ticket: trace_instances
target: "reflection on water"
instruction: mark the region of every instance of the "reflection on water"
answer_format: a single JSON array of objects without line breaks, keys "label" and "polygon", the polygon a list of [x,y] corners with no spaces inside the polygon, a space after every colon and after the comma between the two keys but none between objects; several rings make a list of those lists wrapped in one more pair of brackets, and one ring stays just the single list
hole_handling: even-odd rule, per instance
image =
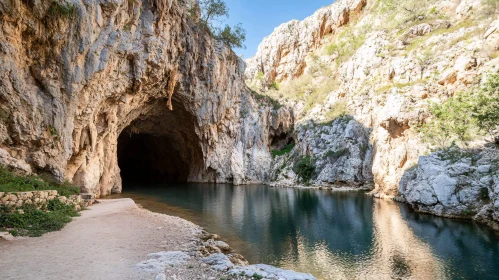
[{"label": "reflection on water", "polygon": [[243,186],[196,184],[182,185],[130,186],[124,187],[125,193],[116,197],[131,197],[139,204],[153,211],[179,216],[202,226],[208,231],[219,235],[252,263],[266,263],[293,270],[313,273],[318,279],[496,279],[499,274],[499,236],[488,229],[470,222],[456,221],[412,212],[407,206],[384,200],[376,200],[362,193],[352,193],[312,190],[272,188],[264,186]]}]

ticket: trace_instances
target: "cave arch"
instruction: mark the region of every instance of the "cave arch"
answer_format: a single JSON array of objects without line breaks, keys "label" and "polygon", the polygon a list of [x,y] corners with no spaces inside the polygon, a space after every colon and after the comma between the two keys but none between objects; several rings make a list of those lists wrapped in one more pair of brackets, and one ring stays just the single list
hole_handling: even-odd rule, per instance
[{"label": "cave arch", "polygon": [[166,105],[166,99],[152,106],[150,110],[141,114],[126,127],[121,132],[118,138],[117,155],[123,186],[128,184],[147,183],[198,182],[205,176],[203,154],[200,139],[197,132],[197,121],[194,115],[184,108],[180,102],[173,101],[174,110],[170,111]]}]

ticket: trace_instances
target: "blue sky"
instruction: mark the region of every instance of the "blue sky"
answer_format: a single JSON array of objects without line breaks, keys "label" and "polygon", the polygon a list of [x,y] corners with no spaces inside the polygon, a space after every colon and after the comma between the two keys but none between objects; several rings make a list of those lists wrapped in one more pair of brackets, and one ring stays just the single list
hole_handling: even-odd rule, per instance
[{"label": "blue sky", "polygon": [[278,26],[283,23],[295,19],[301,20],[312,14],[321,7],[332,4],[335,0],[225,0],[229,8],[230,18],[225,22],[234,25],[241,21],[247,32],[247,36],[245,44],[247,49],[235,49],[235,52],[240,55],[242,54],[244,59],[250,58],[256,53],[259,43]]}]

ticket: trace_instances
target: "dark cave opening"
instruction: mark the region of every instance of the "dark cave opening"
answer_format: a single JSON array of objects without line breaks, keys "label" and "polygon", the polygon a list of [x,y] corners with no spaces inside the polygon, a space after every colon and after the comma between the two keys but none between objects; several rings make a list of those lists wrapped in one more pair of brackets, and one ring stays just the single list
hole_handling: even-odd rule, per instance
[{"label": "dark cave opening", "polygon": [[120,167],[122,180],[126,183],[160,183],[187,182],[189,174],[189,163],[184,160],[172,144],[172,140],[164,136],[157,136],[150,134],[132,134],[122,133],[118,140],[118,163]]},{"label": "dark cave opening", "polygon": [[281,133],[276,133],[276,135],[272,135],[270,139],[270,146],[271,150],[280,150],[284,148],[288,145],[294,145],[295,141],[293,137],[290,133],[284,132],[279,132]]},{"label": "dark cave opening", "polygon": [[174,111],[167,110],[163,102],[158,104],[145,113],[140,115],[123,130],[118,138],[117,156],[123,185],[134,184],[178,183],[202,181],[205,177],[202,151],[199,138],[196,132],[196,118],[177,102],[173,103]]}]

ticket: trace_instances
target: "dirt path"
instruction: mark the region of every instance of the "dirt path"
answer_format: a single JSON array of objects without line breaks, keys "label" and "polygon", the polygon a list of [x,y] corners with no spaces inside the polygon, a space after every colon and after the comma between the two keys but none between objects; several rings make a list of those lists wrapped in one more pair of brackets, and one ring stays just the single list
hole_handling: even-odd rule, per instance
[{"label": "dirt path", "polygon": [[60,231],[47,234],[42,237],[0,242],[0,279],[153,279],[154,275],[135,269],[135,264],[146,259],[147,254],[160,251],[189,250],[195,248],[195,235],[200,231],[199,227],[180,218],[154,213],[138,208],[131,199],[118,199],[114,200],[101,200],[102,202],[91,207]]}]

